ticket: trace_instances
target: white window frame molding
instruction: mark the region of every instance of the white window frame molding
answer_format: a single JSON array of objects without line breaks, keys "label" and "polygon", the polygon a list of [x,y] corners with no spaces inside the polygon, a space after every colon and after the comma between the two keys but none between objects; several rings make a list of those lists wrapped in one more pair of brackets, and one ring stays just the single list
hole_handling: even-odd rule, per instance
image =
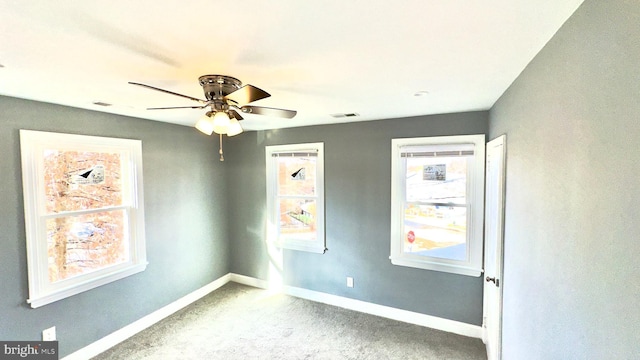
[{"label": "white window frame molding", "polygon": [[[27,301],[33,309],[126,277],[145,270],[147,264],[145,245],[144,212],[142,165],[142,146],[140,140],[113,138],[24,130],[20,130],[20,137],[25,217],[29,294]],[[123,195],[123,206],[102,208],[106,210],[115,209],[124,210],[127,215],[128,260],[121,263],[51,283],[48,274],[48,266],[46,218],[52,216],[46,213],[44,177],[44,153],[46,149],[117,152],[122,154],[128,165],[123,170],[123,187],[129,188]],[[68,213],[92,213],[99,209],[75,211]]]},{"label": "white window frame molding", "polygon": [[[318,253],[324,253],[326,250],[325,227],[324,168],[324,142],[319,142],[315,143],[308,143],[265,146],[266,164],[267,206],[267,242],[274,245],[279,248]],[[282,153],[294,153],[317,152],[316,171],[316,234],[315,240],[311,241],[303,239],[288,238],[284,239],[279,236],[279,218],[277,208],[278,204],[277,181],[278,176],[277,167],[277,157],[273,154]]]},{"label": "white window frame molding", "polygon": [[[390,261],[395,265],[411,267],[477,277],[482,274],[483,256],[484,178],[485,134],[472,135],[410,138],[392,139],[392,168],[391,191],[391,242]],[[401,148],[409,146],[453,145],[458,144],[474,144],[474,157],[468,170],[467,189],[468,202],[469,206],[467,210],[467,260],[462,261],[404,253],[403,248],[403,205],[405,201],[406,173],[406,162],[401,159]]]}]

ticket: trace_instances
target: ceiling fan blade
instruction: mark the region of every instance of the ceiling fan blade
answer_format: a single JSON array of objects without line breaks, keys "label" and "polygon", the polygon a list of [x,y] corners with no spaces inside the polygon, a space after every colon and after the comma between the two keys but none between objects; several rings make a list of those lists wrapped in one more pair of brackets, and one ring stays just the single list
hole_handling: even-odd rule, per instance
[{"label": "ceiling fan blade", "polygon": [[127,82],[130,84],[139,86],[166,93],[173,95],[178,96],[192,100],[201,103],[207,103],[207,101],[181,94],[166,90],[140,83],[132,82]]},{"label": "ceiling fan blade", "polygon": [[238,121],[243,120],[243,118],[239,113],[232,109],[229,109],[228,112],[231,116],[238,120]]},{"label": "ceiling fan blade", "polygon": [[269,116],[287,118],[293,118],[297,113],[297,111],[282,109],[264,107],[252,106],[248,105],[240,108],[241,111],[245,113],[249,113]]},{"label": "ceiling fan blade", "polygon": [[199,106],[191,106],[173,107],[163,107],[147,108],[147,110],[155,110],[174,109],[202,109],[208,106],[208,103],[207,105]]},{"label": "ceiling fan blade", "polygon": [[249,84],[247,84],[237,90],[232,92],[224,97],[226,100],[230,100],[238,104],[246,104],[262,99],[266,98],[270,96],[270,94],[261,89]]}]

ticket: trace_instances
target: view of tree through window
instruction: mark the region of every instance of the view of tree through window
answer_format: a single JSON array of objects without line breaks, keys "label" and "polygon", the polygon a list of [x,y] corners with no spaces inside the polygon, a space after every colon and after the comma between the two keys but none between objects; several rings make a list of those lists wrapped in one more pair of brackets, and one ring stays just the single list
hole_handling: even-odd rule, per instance
[{"label": "view of tree through window", "polygon": [[419,255],[459,260],[466,260],[467,216],[466,198],[467,186],[467,167],[468,157],[463,156],[451,157],[439,157],[407,157],[406,162],[406,198],[403,222],[405,238],[403,248],[404,252]]},{"label": "view of tree through window", "polygon": [[324,143],[313,143],[290,144],[280,145],[270,145],[265,147],[267,204],[267,242],[276,249],[286,249],[322,253],[326,251],[324,228]]},{"label": "view of tree through window", "polygon": [[290,236],[305,240],[315,240],[316,232],[316,157],[299,157],[278,157],[277,162],[277,189],[280,229],[280,235],[285,237]]},{"label": "view of tree through window", "polygon": [[51,283],[120,263],[124,262],[128,258],[126,232],[126,210],[112,208],[123,205],[122,166],[121,154],[115,153],[107,153],[51,150],[45,150],[43,160],[46,209],[47,216],[46,223],[49,279]]},{"label": "view of tree through window", "polygon": [[28,130],[20,129],[20,137],[29,291],[27,301],[33,309],[127,277],[145,270],[147,265],[145,240],[143,176],[142,171],[142,140],[113,138]]}]

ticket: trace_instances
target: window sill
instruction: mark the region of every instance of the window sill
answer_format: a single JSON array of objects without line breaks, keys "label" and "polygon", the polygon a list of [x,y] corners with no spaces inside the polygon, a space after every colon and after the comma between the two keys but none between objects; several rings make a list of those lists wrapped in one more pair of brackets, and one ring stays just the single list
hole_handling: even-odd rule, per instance
[{"label": "window sill", "polygon": [[285,249],[301,251],[309,252],[313,253],[324,254],[327,250],[323,243],[312,243],[314,244],[302,243],[305,241],[298,242],[290,241],[284,242],[278,241],[274,243],[276,247],[281,249]]},{"label": "window sill", "polygon": [[101,277],[91,278],[85,281],[68,286],[42,295],[30,297],[27,301],[32,308],[37,308],[77,294],[109,283],[123,278],[143,271],[146,269],[147,263],[145,263],[129,266],[118,271],[109,273]]},{"label": "window sill", "polygon": [[483,269],[468,266],[429,261],[425,260],[421,261],[399,257],[390,257],[391,262],[393,265],[410,267],[428,270],[439,271],[468,276],[479,277],[483,273]]}]

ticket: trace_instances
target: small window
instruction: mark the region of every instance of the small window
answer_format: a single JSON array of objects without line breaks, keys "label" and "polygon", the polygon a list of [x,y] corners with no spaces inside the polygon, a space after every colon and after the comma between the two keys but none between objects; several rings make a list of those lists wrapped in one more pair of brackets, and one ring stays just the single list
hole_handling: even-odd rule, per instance
[{"label": "small window", "polygon": [[137,140],[120,139],[20,130],[29,284],[29,303],[35,308],[96,287],[144,270],[146,266],[143,204],[141,142]]},{"label": "small window", "polygon": [[266,147],[268,235],[269,240],[282,248],[320,253],[325,252],[324,221],[324,206],[323,143],[302,144],[271,146]]},{"label": "small window", "polygon": [[475,276],[479,276],[482,271],[484,167],[484,135],[457,136],[398,139],[392,139],[392,179],[391,260],[393,264],[398,265]]}]

